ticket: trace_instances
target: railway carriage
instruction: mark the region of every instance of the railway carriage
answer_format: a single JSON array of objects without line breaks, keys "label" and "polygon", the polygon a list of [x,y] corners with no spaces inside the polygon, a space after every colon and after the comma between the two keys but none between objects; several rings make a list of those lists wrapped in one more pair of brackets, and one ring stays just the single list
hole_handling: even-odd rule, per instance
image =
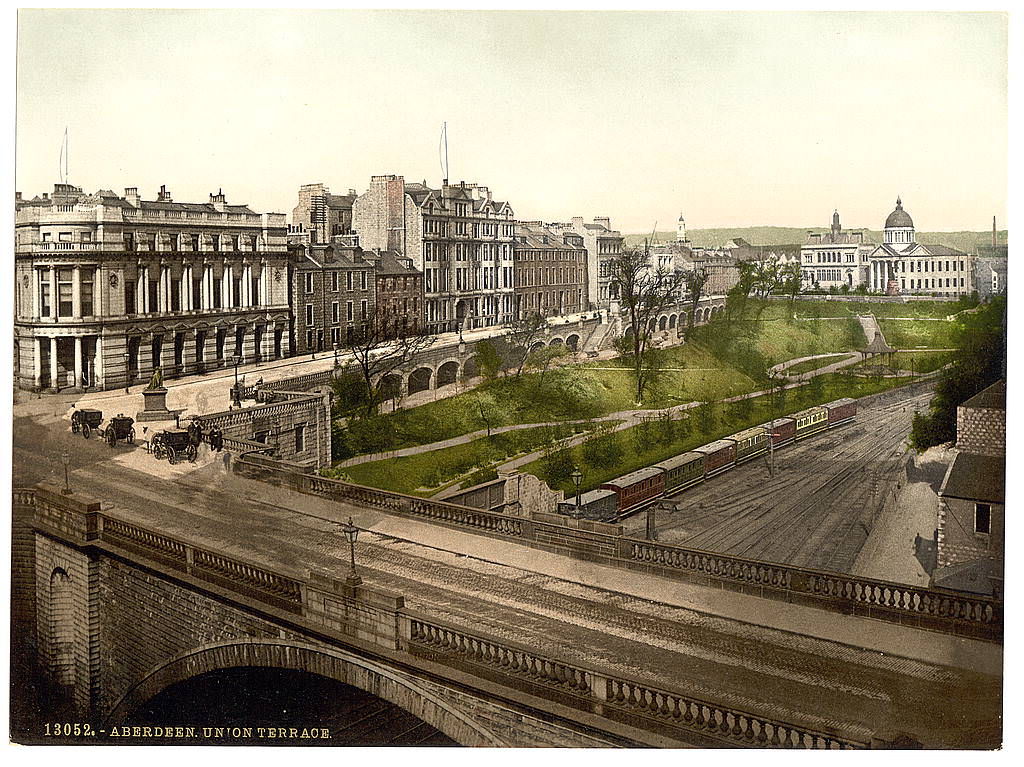
[{"label": "railway carriage", "polygon": [[768,448],[767,433],[763,426],[757,426],[732,435],[728,439],[736,441],[736,464],[750,460],[766,453]]},{"label": "railway carriage", "polygon": [[573,517],[578,514],[585,519],[602,521],[613,518],[618,514],[618,495],[614,490],[606,489],[595,489],[582,494],[579,498],[579,506],[577,511],[576,497],[568,498],[558,504],[558,513]]},{"label": "railway carriage", "polygon": [[762,425],[771,436],[772,448],[778,448],[787,445],[794,441],[796,429],[796,421],[792,418],[778,418],[771,422]]},{"label": "railway carriage", "polygon": [[828,412],[828,424],[829,428],[833,428],[837,426],[851,422],[856,417],[857,411],[857,401],[850,398],[843,398],[824,405]]},{"label": "railway carriage", "polygon": [[705,454],[694,451],[690,451],[673,457],[654,465],[653,468],[659,468],[665,471],[664,483],[666,495],[677,492],[704,481],[705,477]]},{"label": "railway carriage", "polygon": [[816,406],[805,410],[795,414],[791,417],[796,421],[795,439],[799,440],[826,429],[829,425],[828,418],[828,410],[823,406]]},{"label": "railway carriage", "polygon": [[731,439],[721,439],[698,448],[694,451],[705,454],[705,477],[709,478],[732,468],[736,462],[736,442]]},{"label": "railway carriage", "polygon": [[600,486],[600,488],[614,491],[618,497],[620,514],[626,512],[653,498],[661,497],[664,493],[665,486],[664,481],[665,473],[661,468],[647,467],[612,480]]}]

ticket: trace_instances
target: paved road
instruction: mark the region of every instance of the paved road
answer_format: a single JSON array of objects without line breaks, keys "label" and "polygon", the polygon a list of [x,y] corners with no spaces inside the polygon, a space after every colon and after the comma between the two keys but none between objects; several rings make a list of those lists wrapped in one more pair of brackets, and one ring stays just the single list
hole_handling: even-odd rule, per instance
[{"label": "paved road", "polygon": [[454,624],[535,646],[540,652],[605,668],[740,708],[865,739],[878,730],[912,732],[930,746],[996,745],[1001,647],[798,607],[578,561],[496,540],[305,496],[227,474],[216,460],[171,479],[145,473],[145,464],[117,460],[129,451],[72,436],[53,414],[20,415],[15,409],[14,483],[19,486],[43,479],[64,481],[58,454],[65,445],[72,445],[71,488],[113,504],[105,513],[284,572],[302,575],[308,567],[344,571],[348,552],[339,525],[350,513],[364,532],[355,549],[362,577],[370,584],[404,594],[410,609],[428,612]]}]

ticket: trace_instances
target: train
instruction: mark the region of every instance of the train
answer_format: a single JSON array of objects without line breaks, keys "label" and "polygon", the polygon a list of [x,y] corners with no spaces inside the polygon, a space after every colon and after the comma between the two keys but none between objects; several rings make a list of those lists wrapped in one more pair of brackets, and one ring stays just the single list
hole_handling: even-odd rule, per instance
[{"label": "train", "polygon": [[616,521],[647,506],[661,498],[673,496],[745,462],[819,433],[852,422],[857,416],[857,400],[849,398],[843,398],[764,423],[601,484],[598,488],[559,502],[558,513],[598,521]]}]

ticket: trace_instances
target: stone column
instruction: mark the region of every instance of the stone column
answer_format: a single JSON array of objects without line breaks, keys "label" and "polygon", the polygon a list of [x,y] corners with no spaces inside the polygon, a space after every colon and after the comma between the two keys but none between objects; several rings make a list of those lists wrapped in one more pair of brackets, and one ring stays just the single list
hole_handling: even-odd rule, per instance
[{"label": "stone column", "polygon": [[76,265],[72,270],[72,316],[75,320],[81,318],[81,300],[80,291],[81,287],[80,274],[80,267]]},{"label": "stone column", "polygon": [[230,264],[225,264],[222,271],[221,300],[222,308],[230,308],[233,306],[232,301],[232,268]]},{"label": "stone column", "polygon": [[94,371],[93,374],[94,384],[100,388],[105,388],[105,381],[103,361],[103,354],[102,335],[97,335],[95,341]]},{"label": "stone column", "polygon": [[212,266],[204,263],[201,290],[201,306],[204,311],[209,311],[212,307],[212,289],[213,283]]},{"label": "stone column", "polygon": [[75,388],[83,388],[83,375],[82,352],[82,337],[77,335],[74,339],[74,362]]},{"label": "stone column", "polygon": [[180,298],[182,311],[190,311],[193,309],[192,288],[192,267],[189,265],[183,265],[181,283]]},{"label": "stone column", "polygon": [[38,337],[33,339],[33,359],[34,363],[33,370],[33,382],[34,386],[37,390],[41,387],[42,365],[42,344],[46,339]]},{"label": "stone column", "polygon": [[55,266],[51,266],[49,270],[50,290],[51,305],[50,308],[50,319],[56,322],[57,318],[58,297],[57,292],[57,271]]},{"label": "stone column", "polygon": [[50,387],[55,390],[59,388],[58,376],[57,353],[57,337],[50,337]]}]

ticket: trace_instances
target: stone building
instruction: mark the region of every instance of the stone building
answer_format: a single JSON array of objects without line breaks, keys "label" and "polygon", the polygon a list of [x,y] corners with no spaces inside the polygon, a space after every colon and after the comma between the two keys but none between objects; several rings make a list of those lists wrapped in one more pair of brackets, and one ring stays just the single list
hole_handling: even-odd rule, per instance
[{"label": "stone building", "polygon": [[424,328],[423,315],[424,297],[422,272],[413,267],[412,260],[393,251],[364,251],[363,258],[373,264],[374,274],[376,319],[387,337],[396,337],[422,333]]},{"label": "stone building", "polygon": [[300,186],[298,194],[298,203],[292,210],[291,226],[298,232],[308,232],[311,243],[328,243],[333,236],[348,235],[352,233],[352,205],[357,196],[355,189],[350,189],[347,195],[333,195],[323,183],[313,183]]},{"label": "stone building", "polygon": [[536,313],[546,317],[556,317],[589,310],[587,264],[587,254],[583,237],[571,230],[554,231],[539,221],[518,221],[516,225],[516,240],[514,246],[514,275],[515,319],[521,319]]},{"label": "stone building", "polygon": [[999,381],[957,407],[957,430],[956,455],[945,476],[939,492],[937,543],[937,566],[932,579],[934,585],[980,593],[1001,592],[1005,529],[1005,457],[1006,435],[1005,401],[1006,395],[1005,381]]},{"label": "stone building", "polygon": [[220,190],[204,203],[176,203],[163,185],[154,201],[143,200],[136,188],[126,188],[123,197],[105,189],[89,195],[71,184],[56,184],[53,195],[24,200],[18,193],[15,203],[15,378],[19,388],[36,390],[106,389],[146,380],[158,366],[166,378],[203,372],[230,364],[235,355],[245,363],[289,355],[286,223],[284,214],[254,212],[246,205],[229,204]]},{"label": "stone building", "polygon": [[587,253],[587,301],[591,308],[609,308],[618,298],[612,279],[611,264],[622,252],[624,238],[619,231],[612,230],[609,217],[595,217],[592,223],[584,223],[583,217],[573,217],[570,223],[553,223],[548,226],[554,231],[572,231],[582,236]]},{"label": "stone building", "polygon": [[973,266],[973,283],[980,299],[984,301],[995,295],[1005,294],[1007,290],[1007,275],[1008,245],[978,245],[977,254],[972,260]]},{"label": "stone building", "polygon": [[353,237],[337,237],[331,244],[293,244],[289,246],[291,265],[289,285],[289,300],[293,314],[293,348],[296,354],[306,354],[333,350],[341,347],[356,334],[365,331],[373,315],[375,301],[374,264],[364,258],[363,250],[355,245]]},{"label": "stone building", "polygon": [[849,290],[865,283],[864,272],[868,263],[868,255],[876,247],[865,239],[865,232],[860,230],[842,230],[837,209],[833,215],[830,229],[827,233],[808,232],[807,240],[801,247],[800,258],[804,288],[839,288],[845,285]]},{"label": "stone building", "polygon": [[506,324],[513,316],[513,246],[515,231],[513,210],[507,202],[496,201],[487,187],[465,182],[450,186],[446,180],[438,190],[421,183],[406,183],[403,177],[394,175],[372,176],[369,190],[353,202],[352,225],[365,249],[394,251],[411,259],[414,267],[423,273],[424,295],[424,319],[427,331],[433,333]]}]

